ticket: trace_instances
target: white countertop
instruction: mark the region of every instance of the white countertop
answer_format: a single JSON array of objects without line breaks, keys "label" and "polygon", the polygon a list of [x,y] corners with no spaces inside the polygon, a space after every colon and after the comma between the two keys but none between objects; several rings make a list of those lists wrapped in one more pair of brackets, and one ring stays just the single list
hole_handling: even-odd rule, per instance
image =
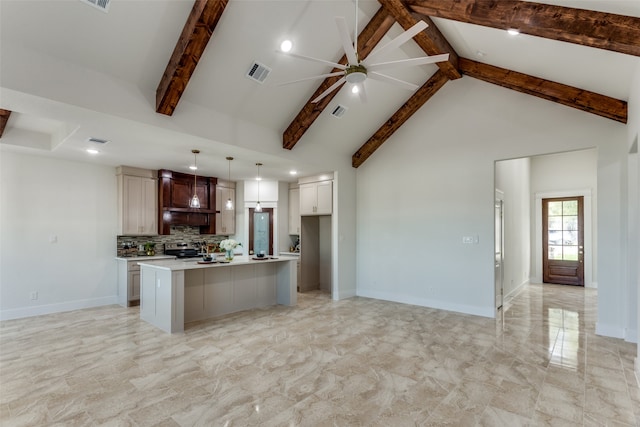
[{"label": "white countertop", "polygon": [[202,261],[200,258],[179,259],[175,259],[160,261],[155,261],[151,263],[142,262],[138,262],[139,265],[144,266],[148,266],[159,269],[174,271],[208,268],[231,267],[240,265],[269,263],[287,261],[297,261],[298,257],[294,256],[283,255],[276,257],[270,257],[266,259],[252,259],[252,257],[244,256],[235,256],[231,262],[198,263]]},{"label": "white countertop", "polygon": [[152,256],[140,255],[141,256],[120,257],[116,257],[117,260],[131,261],[150,260],[148,261],[157,260],[162,260],[173,259],[177,258],[173,255],[156,255]]},{"label": "white countertop", "polygon": [[300,252],[280,252],[279,254],[281,255],[296,256],[300,256]]}]

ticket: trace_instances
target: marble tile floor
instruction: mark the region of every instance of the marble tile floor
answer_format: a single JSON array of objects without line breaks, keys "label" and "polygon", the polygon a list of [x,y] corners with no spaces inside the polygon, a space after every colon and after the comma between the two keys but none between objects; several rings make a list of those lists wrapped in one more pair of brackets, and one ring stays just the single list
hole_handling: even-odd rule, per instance
[{"label": "marble tile floor", "polygon": [[300,294],[297,308],[280,306],[234,314],[222,318],[189,324],[184,334],[169,335],[140,320],[138,308],[113,306],[0,322],[0,426],[494,426],[640,426],[640,390],[633,371],[636,345],[595,335],[596,290],[552,285],[531,285],[511,302],[499,320],[358,297],[336,302],[323,293]]}]

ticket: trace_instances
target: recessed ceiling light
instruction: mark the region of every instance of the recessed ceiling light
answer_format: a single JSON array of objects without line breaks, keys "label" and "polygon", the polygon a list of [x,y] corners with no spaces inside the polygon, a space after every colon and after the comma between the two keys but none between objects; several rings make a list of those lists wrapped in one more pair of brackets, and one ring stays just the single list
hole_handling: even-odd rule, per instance
[{"label": "recessed ceiling light", "polygon": [[511,36],[515,36],[519,34],[520,34],[519,30],[511,28],[513,29],[507,29],[508,34],[513,35]]},{"label": "recessed ceiling light", "polygon": [[197,166],[193,165],[190,165],[189,168],[191,170],[196,170],[198,169]]},{"label": "recessed ceiling light", "polygon": [[99,151],[95,149],[86,149],[86,152],[90,154],[95,155],[99,153]]},{"label": "recessed ceiling light", "polygon": [[291,40],[285,40],[281,43],[280,48],[282,52],[287,52],[291,51],[293,44]]},{"label": "recessed ceiling light", "polygon": [[297,175],[298,172],[296,170],[292,170],[288,173],[291,175]]}]

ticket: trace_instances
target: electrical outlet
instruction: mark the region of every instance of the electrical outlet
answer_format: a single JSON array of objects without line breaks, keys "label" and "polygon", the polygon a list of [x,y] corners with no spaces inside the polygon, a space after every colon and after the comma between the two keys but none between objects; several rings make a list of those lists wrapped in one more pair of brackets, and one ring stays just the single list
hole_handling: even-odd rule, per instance
[{"label": "electrical outlet", "polygon": [[38,292],[36,291],[34,291],[30,293],[30,299],[33,300],[37,300],[38,298]]},{"label": "electrical outlet", "polygon": [[474,239],[473,236],[463,236],[462,240],[463,244],[472,244],[474,243]]}]

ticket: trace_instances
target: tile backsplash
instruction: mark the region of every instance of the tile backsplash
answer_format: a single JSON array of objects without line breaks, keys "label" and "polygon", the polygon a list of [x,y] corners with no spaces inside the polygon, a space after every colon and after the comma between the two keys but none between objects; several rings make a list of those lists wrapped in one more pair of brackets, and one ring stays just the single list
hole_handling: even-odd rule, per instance
[{"label": "tile backsplash", "polygon": [[146,243],[155,243],[155,251],[156,255],[163,254],[165,243],[187,242],[188,243],[199,242],[218,243],[229,236],[199,234],[199,227],[183,226],[171,226],[170,235],[144,236],[117,236],[117,256],[127,256],[136,255],[137,251],[134,253],[127,253],[123,248],[126,242],[135,248]]}]

